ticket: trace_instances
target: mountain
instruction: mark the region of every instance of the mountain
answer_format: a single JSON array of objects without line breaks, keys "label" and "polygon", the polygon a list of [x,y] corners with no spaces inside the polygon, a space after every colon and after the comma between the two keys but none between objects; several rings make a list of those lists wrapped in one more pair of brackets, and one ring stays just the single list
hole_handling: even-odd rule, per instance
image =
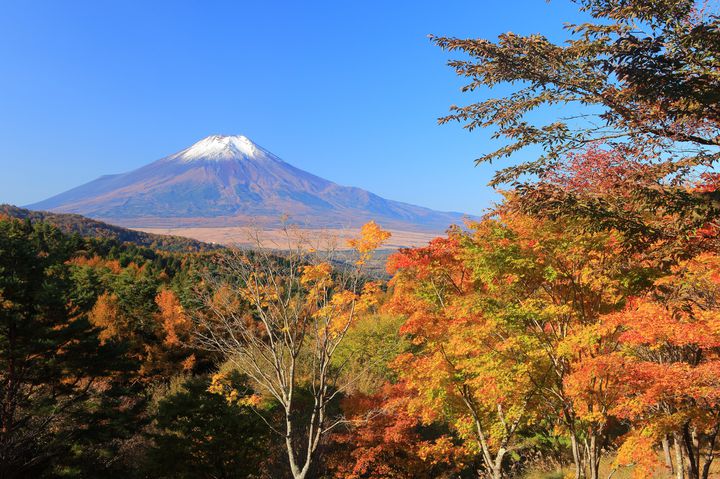
[{"label": "mountain", "polygon": [[203,139],[188,148],[127,173],[105,176],[35,204],[27,208],[79,214],[130,227],[222,227],[244,225],[251,223],[267,227],[278,226],[286,215],[293,222],[312,228],[352,228],[373,219],[388,228],[407,231],[443,232],[450,224],[462,222],[461,213],[435,211],[425,208],[382,198],[363,189],[339,185],[292,166],[244,136],[228,136],[214,135]]},{"label": "mountain", "polygon": [[159,250],[177,252],[199,252],[212,250],[220,248],[216,245],[210,244],[183,237],[166,235],[161,235],[132,230],[94,220],[75,214],[66,214],[41,211],[33,211],[6,204],[0,204],[0,219],[7,217],[28,220],[32,223],[42,222],[51,224],[67,235],[75,234],[90,238],[112,239],[122,243],[132,243],[141,246]]}]

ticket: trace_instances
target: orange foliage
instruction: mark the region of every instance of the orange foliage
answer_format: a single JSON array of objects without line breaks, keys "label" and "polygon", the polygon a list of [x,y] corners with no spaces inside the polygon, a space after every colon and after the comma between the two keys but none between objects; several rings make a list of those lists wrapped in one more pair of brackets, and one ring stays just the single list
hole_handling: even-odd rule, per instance
[{"label": "orange foliage", "polygon": [[171,290],[162,290],[156,297],[155,301],[160,311],[157,319],[162,325],[164,336],[163,343],[169,347],[176,347],[187,341],[191,333],[192,324],[190,320],[186,315],[176,295]]},{"label": "orange foliage", "polygon": [[155,375],[169,376],[181,372],[190,372],[195,367],[197,358],[190,348],[193,324],[186,314],[175,293],[169,290],[161,290],[155,298],[159,311],[154,318],[156,325],[156,333],[161,342],[144,345],[145,356],[141,370],[142,374],[151,377]]},{"label": "orange foliage", "polygon": [[122,267],[118,260],[114,260],[104,259],[96,255],[95,256],[88,258],[84,256],[77,256],[68,261],[67,264],[77,266],[101,269],[102,268],[109,270],[113,274],[120,274],[122,271]]},{"label": "orange foliage", "polygon": [[358,394],[345,399],[342,405],[346,416],[352,419],[352,427],[346,431],[336,434],[328,459],[328,466],[333,472],[334,477],[346,479],[386,479],[429,479],[451,473],[463,464],[466,452],[462,446],[451,442],[446,436],[423,437],[420,419],[409,411],[408,405],[415,392],[408,389],[404,383],[385,384],[377,394],[369,396]]},{"label": "orange foliage", "polygon": [[646,479],[653,476],[655,472],[662,468],[657,455],[653,448],[657,440],[652,436],[635,431],[633,431],[623,438],[622,444],[618,450],[616,461],[616,466],[633,466],[632,473],[633,479]]},{"label": "orange foliage", "polygon": [[98,298],[89,315],[90,323],[101,329],[98,337],[103,345],[109,340],[122,338],[128,332],[129,326],[127,319],[120,314],[118,304],[118,299],[115,294],[107,293],[103,293]]}]

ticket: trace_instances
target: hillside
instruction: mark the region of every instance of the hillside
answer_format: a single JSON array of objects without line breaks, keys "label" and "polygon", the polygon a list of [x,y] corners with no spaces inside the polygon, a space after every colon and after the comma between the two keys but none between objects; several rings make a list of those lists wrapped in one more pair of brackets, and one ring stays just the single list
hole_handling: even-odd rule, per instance
[{"label": "hillside", "polygon": [[43,211],[34,211],[3,203],[0,207],[0,217],[5,216],[21,219],[28,219],[32,222],[45,222],[51,224],[67,234],[76,234],[85,237],[112,239],[122,242],[128,242],[143,246],[166,251],[187,252],[203,251],[217,248],[218,246],[184,237],[176,236],[155,234],[132,230],[88,218],[75,214],[56,213]]}]

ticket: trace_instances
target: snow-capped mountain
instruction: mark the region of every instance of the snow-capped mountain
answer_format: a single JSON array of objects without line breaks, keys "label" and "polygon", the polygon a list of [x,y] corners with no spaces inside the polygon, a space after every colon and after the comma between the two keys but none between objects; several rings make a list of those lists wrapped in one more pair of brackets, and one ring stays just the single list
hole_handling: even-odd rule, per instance
[{"label": "snow-capped mountain", "polygon": [[461,222],[463,217],[460,213],[442,212],[382,198],[363,189],[339,185],[294,167],[243,136],[214,135],[203,139],[188,148],[128,173],[105,176],[27,207],[32,209],[76,213],[126,226],[147,227],[241,226],[251,222],[267,226],[277,225],[286,214],[293,221],[309,227],[335,228],[356,227],[372,218],[387,227],[413,231],[441,232],[451,224]]}]

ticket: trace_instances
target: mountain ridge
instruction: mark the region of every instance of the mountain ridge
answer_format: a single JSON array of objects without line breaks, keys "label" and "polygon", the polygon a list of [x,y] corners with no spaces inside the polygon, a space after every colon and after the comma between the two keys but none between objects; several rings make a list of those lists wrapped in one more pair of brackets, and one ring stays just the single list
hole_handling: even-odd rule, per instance
[{"label": "mountain ridge", "polygon": [[51,224],[67,235],[77,234],[82,237],[104,239],[112,239],[122,243],[132,243],[136,245],[169,252],[200,252],[218,249],[220,246],[177,235],[168,235],[132,230],[84,217],[78,214],[58,213],[43,211],[35,211],[8,204],[0,204],[0,219],[4,217],[13,218],[21,220],[28,220],[32,223],[42,222]]}]

